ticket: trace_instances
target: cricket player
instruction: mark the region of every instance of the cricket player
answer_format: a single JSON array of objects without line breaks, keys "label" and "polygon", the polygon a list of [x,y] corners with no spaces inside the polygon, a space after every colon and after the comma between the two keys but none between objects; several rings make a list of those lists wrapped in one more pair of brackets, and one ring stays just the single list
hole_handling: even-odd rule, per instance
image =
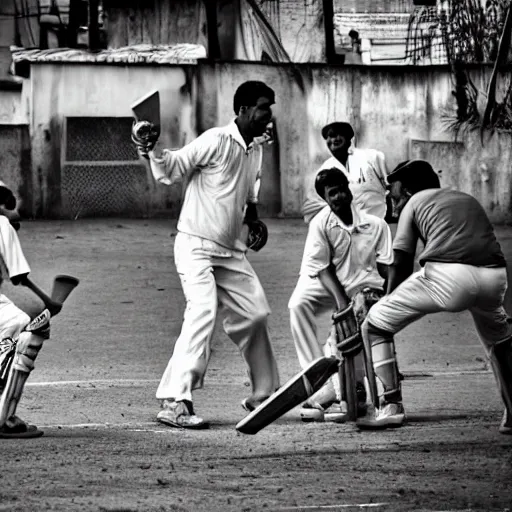
[{"label": "cricket player", "polygon": [[178,222],[174,251],[175,262],[186,300],[186,307],[181,331],[156,393],[156,398],[162,401],[162,409],[157,416],[157,420],[172,427],[193,428],[206,428],[208,423],[194,413],[192,391],[201,388],[211,351],[210,346],[218,310],[222,314],[224,331],[238,347],[248,368],[253,393],[241,403],[246,410],[253,410],[279,387],[278,371],[268,332],[267,320],[270,310],[263,288],[246,256],[247,247],[242,233],[244,222],[250,224],[257,220],[256,194],[260,159],[262,147],[254,143],[254,139],[263,137],[272,118],[272,106],[275,100],[274,91],[261,81],[248,81],[239,86],[234,96],[235,119],[225,126],[210,129],[181,149],[157,151],[147,146],[139,148],[148,154],[153,175],[157,182],[167,185],[183,180],[186,184],[184,199]]},{"label": "cricket player", "polygon": [[[327,350],[322,348],[317,339],[316,319],[319,314],[332,310],[335,305],[333,297],[323,283],[323,276],[333,264],[338,279],[346,294],[353,302],[358,323],[362,323],[367,307],[373,305],[383,294],[388,265],[393,262],[392,239],[389,227],[383,219],[362,210],[355,203],[346,174],[338,168],[320,170],[315,181],[315,188],[318,195],[325,201],[326,205],[310,222],[298,282],[289,302],[291,329],[300,365],[303,369],[326,352],[330,356],[336,353],[336,339],[334,334],[329,337]],[[346,403],[341,402],[341,395],[332,384],[328,384],[304,404],[299,413],[304,421],[345,421],[347,414]],[[362,350],[355,358],[356,376],[356,389],[358,388],[358,401],[365,403],[365,363]]]},{"label": "cricket player", "polygon": [[318,195],[315,189],[315,182],[318,171],[323,169],[338,168],[347,176],[355,205],[360,209],[381,218],[385,218],[387,210],[386,198],[387,190],[387,171],[384,154],[380,151],[372,149],[363,149],[352,147],[352,141],[354,134],[352,126],[345,122],[334,122],[323,127],[321,133],[332,156],[325,161],[319,169],[306,175],[304,183],[304,190],[305,198],[303,204],[303,213],[305,221],[309,223],[314,216],[326,206],[326,202]]},{"label": "cricket player", "polygon": [[[49,319],[44,319],[32,330],[26,330],[31,320],[30,316],[20,309],[4,295],[0,293],[0,438],[32,438],[42,436],[44,431],[21,420],[15,413],[27,379],[34,367],[34,362],[45,340],[49,338],[50,332]],[[25,257],[16,231],[20,226],[19,222],[20,218],[16,209],[16,200],[12,192],[4,183],[0,181],[0,253],[1,279],[8,278],[15,285],[23,284],[31,270]],[[10,357],[14,345],[14,357],[11,364]]]},{"label": "cricket player", "polygon": [[[444,311],[457,312],[468,310],[472,315],[477,331],[489,358],[506,407],[500,429],[501,433],[512,435],[512,320],[504,310],[503,301],[507,286],[506,261],[489,220],[483,208],[474,197],[459,191],[441,188],[438,177],[428,162],[420,160],[402,162],[388,177],[395,213],[399,218],[393,245],[394,259],[389,272],[387,294],[369,311],[361,332],[371,347],[373,366],[378,384],[374,399],[377,407],[366,416],[358,419],[356,424],[362,429],[380,429],[404,425],[405,417],[395,352],[394,335],[416,320],[428,314]],[[412,273],[418,239],[424,243],[423,251],[419,255],[420,271]]]}]

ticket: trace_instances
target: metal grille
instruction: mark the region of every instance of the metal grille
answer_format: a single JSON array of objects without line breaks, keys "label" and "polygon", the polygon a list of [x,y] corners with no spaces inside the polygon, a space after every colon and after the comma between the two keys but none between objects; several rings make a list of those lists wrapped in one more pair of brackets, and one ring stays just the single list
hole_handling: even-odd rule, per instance
[{"label": "metal grille", "polygon": [[439,14],[436,7],[423,7],[415,10],[410,18],[406,44],[406,58],[413,64],[443,64],[447,62],[447,57],[445,43],[445,39]]},{"label": "metal grille", "polygon": [[134,144],[130,141],[133,118],[95,117],[68,117],[67,121],[66,136],[66,161],[138,161],[138,156]]},{"label": "metal grille", "polygon": [[65,156],[62,166],[61,184],[62,210],[63,216],[72,218],[98,216],[118,216],[141,217],[147,216],[148,212],[149,195],[148,191],[149,183],[146,168],[141,162],[131,138],[132,118],[98,117],[71,117],[66,119],[64,152]]},{"label": "metal grille", "polygon": [[73,218],[96,216],[109,216],[120,215],[134,217],[139,217],[147,215],[147,178],[145,168],[139,164],[109,165],[78,165],[68,164],[63,167],[61,181],[64,210]]}]

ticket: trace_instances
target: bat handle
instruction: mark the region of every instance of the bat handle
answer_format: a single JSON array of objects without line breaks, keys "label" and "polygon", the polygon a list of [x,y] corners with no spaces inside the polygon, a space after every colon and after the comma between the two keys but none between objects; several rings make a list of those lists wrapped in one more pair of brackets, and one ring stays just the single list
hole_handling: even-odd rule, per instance
[{"label": "bat handle", "polygon": [[60,312],[62,308],[62,304],[52,299],[38,286],[32,281],[28,277],[22,278],[21,284],[30,289],[37,296],[42,300],[45,306],[50,312],[51,316],[55,316]]}]

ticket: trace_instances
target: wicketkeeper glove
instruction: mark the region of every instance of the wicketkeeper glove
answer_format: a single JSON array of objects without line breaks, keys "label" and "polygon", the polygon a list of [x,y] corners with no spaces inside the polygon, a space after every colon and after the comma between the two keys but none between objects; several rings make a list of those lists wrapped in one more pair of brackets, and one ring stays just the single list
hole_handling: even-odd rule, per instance
[{"label": "wicketkeeper glove", "polygon": [[148,153],[154,148],[159,137],[160,133],[153,123],[146,121],[140,121],[134,123],[132,126],[132,131],[131,136],[132,140],[135,144],[140,155],[148,159]]},{"label": "wicketkeeper glove", "polygon": [[266,245],[268,238],[268,230],[266,225],[260,220],[253,221],[247,222],[249,229],[248,235],[246,243],[247,247],[252,250],[256,252],[260,250]]},{"label": "wicketkeeper glove", "polygon": [[338,349],[344,357],[353,356],[360,352],[363,348],[363,342],[359,327],[354,312],[353,304],[351,303],[347,308],[341,311],[336,311],[333,315],[333,321],[338,335],[337,346]]}]

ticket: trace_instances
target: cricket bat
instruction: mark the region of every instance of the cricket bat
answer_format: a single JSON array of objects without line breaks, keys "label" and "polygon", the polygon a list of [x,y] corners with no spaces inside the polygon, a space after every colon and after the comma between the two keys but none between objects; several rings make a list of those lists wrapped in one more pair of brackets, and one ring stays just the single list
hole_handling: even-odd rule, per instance
[{"label": "cricket bat", "polygon": [[137,122],[142,121],[147,121],[153,124],[160,134],[161,123],[160,116],[160,105],[159,90],[152,90],[134,102],[131,107],[134,117]]}]

